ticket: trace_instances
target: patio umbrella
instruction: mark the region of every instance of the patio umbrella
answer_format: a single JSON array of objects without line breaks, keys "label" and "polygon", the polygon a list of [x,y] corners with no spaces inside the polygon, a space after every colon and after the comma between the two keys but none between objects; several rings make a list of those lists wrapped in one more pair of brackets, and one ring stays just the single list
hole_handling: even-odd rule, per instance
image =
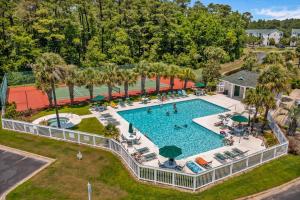
[{"label": "patio umbrella", "polygon": [[233,115],[235,116],[231,117],[231,120],[236,121],[234,122],[244,123],[248,122],[249,119],[248,118],[241,115]]},{"label": "patio umbrella", "polygon": [[205,84],[201,82],[197,82],[197,84],[196,82],[194,86],[200,88],[206,87],[205,86]]},{"label": "patio umbrella", "polygon": [[129,124],[129,128],[128,132],[131,134],[133,134],[133,124],[131,123]]},{"label": "patio umbrella", "polygon": [[97,102],[95,101],[101,101],[105,99],[105,97],[101,95],[99,95],[95,97],[90,100]]},{"label": "patio umbrella", "polygon": [[182,152],[181,148],[178,147],[174,145],[170,145],[172,146],[165,146],[159,149],[159,154],[164,157],[169,158],[169,161],[174,161],[174,157],[175,158],[180,155],[182,154]]}]

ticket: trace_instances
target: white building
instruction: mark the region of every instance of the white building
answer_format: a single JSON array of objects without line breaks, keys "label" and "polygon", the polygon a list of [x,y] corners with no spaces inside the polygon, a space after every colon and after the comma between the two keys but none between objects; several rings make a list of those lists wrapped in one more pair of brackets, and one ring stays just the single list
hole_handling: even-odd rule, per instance
[{"label": "white building", "polygon": [[300,29],[292,29],[291,34],[291,40],[292,38],[290,45],[291,46],[296,46],[297,45],[295,40],[294,42],[293,39],[294,38],[300,39]]},{"label": "white building", "polygon": [[255,72],[244,70],[241,71],[237,72],[228,76],[221,78],[221,82],[218,84],[217,89],[218,92],[223,93],[227,95],[231,98],[240,99],[244,99],[246,94],[247,89],[251,88],[255,89],[260,74]]},{"label": "white building", "polygon": [[262,38],[262,45],[267,46],[269,46],[269,41],[272,37],[274,40],[276,45],[277,44],[278,44],[283,36],[283,32],[276,29],[249,29],[245,31],[249,36],[253,36],[257,37]]}]

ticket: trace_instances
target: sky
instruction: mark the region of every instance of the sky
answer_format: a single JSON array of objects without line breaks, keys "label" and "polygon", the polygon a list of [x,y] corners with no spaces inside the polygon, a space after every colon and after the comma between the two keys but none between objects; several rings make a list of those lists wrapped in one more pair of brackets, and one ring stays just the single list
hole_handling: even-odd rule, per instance
[{"label": "sky", "polygon": [[[237,10],[240,12],[247,12],[245,11],[251,12],[252,15],[254,20],[261,19],[277,19],[281,20],[289,18],[296,18],[300,19],[300,0],[201,0],[202,3],[206,5],[210,3],[228,4],[229,5],[234,9],[232,10]],[[196,0],[192,0],[192,2],[194,1]]]}]

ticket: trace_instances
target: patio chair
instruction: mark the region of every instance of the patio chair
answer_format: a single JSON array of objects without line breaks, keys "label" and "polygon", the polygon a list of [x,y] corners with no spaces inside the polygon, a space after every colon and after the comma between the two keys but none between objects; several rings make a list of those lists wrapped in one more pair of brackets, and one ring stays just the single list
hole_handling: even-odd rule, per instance
[{"label": "patio chair", "polygon": [[186,165],[181,166],[183,165],[177,165],[175,168],[176,171],[182,171],[183,169]]},{"label": "patio chair", "polygon": [[225,151],[224,154],[229,157],[229,158],[234,159],[238,156],[240,155],[238,154],[237,153],[232,151],[233,152],[227,151]]},{"label": "patio chair", "polygon": [[182,90],[182,94],[184,97],[188,97],[188,95],[185,90]]},{"label": "patio chair", "polygon": [[147,147],[143,147],[141,148],[135,149],[138,153],[143,154],[147,153],[151,150]]},{"label": "patio chair", "polygon": [[192,161],[188,161],[186,164],[186,165],[190,170],[196,174],[200,173],[202,170],[197,164]]},{"label": "patio chair", "polygon": [[172,92],[174,98],[178,98],[179,96],[177,92],[175,91]]},{"label": "patio chair", "polygon": [[237,153],[241,156],[243,156],[250,150],[244,151],[243,151],[237,148],[233,148],[232,151]]},{"label": "patio chair", "polygon": [[143,162],[147,162],[153,160],[157,158],[157,154],[155,153],[151,153],[143,155],[142,160]]},{"label": "patio chair", "polygon": [[215,153],[217,154],[214,154],[215,159],[221,162],[227,162],[228,158],[229,157],[225,155],[220,153]]},{"label": "patio chair", "polygon": [[174,97],[173,93],[169,91],[167,97],[171,98],[175,98]]},{"label": "patio chair", "polygon": [[204,159],[201,157],[197,157],[195,160],[196,163],[203,167],[207,169],[210,168],[211,168],[212,161],[209,162]]},{"label": "patio chair", "polygon": [[112,102],[111,101],[110,105],[112,108],[117,109],[118,107],[116,103]]},{"label": "patio chair", "polygon": [[183,94],[181,90],[177,90],[179,91],[177,92],[179,97],[183,97]]}]

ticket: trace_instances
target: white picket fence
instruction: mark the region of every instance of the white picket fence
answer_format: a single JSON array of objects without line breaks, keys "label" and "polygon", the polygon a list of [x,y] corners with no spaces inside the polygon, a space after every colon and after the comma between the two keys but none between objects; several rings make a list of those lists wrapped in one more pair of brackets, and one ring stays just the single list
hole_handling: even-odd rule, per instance
[{"label": "white picket fence", "polygon": [[9,130],[41,136],[48,137],[54,139],[59,140],[97,147],[104,148],[113,152],[120,156],[134,175],[140,180],[149,181],[155,183],[159,183],[195,191],[195,190],[229,177],[233,175],[257,166],[286,154],[288,150],[288,142],[284,135],[270,114],[268,118],[271,127],[279,141],[281,143],[275,146],[234,161],[212,169],[204,171],[198,175],[184,173],[176,171],[157,168],[143,165],[137,162],[120,143],[112,139],[106,138],[98,135],[90,134],[83,132],[38,125],[30,123],[2,118],[2,127]]}]

